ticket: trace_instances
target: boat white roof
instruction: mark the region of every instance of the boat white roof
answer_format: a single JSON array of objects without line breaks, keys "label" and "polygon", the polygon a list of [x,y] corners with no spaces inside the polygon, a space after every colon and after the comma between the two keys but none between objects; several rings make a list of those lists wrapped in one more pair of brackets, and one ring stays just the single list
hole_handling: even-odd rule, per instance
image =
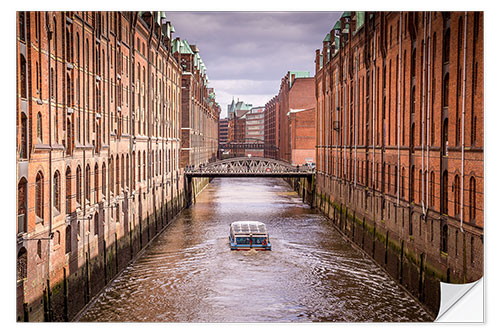
[{"label": "boat white roof", "polygon": [[266,225],[264,223],[256,221],[236,221],[231,224],[231,228],[233,228],[234,232],[237,233],[243,233],[248,234],[253,233],[251,234],[267,233]]}]

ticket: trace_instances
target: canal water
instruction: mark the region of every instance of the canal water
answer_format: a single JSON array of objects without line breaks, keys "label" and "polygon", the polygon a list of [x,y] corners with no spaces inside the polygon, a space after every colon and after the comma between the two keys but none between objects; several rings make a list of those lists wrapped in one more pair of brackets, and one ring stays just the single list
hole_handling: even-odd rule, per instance
[{"label": "canal water", "polygon": [[[196,203],[181,213],[152,243],[138,259],[127,267],[85,311],[79,321],[160,322],[234,322],[383,321],[432,321],[420,305],[367,256],[344,240],[329,220],[306,205],[283,180],[268,178],[224,178],[213,180],[196,199]],[[239,220],[256,220],[266,223],[272,246],[272,251],[261,252],[231,251],[229,245],[229,223]]]}]

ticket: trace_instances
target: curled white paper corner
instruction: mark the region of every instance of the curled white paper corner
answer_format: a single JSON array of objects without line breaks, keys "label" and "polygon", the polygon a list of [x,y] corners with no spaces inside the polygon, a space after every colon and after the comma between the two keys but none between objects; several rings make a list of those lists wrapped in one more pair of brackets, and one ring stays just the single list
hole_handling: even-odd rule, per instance
[{"label": "curled white paper corner", "polygon": [[458,284],[440,283],[440,290],[441,294],[440,309],[438,315],[435,320],[435,322],[475,322],[479,323],[484,321],[484,308],[483,285],[483,278],[480,279],[472,283],[464,284]]}]

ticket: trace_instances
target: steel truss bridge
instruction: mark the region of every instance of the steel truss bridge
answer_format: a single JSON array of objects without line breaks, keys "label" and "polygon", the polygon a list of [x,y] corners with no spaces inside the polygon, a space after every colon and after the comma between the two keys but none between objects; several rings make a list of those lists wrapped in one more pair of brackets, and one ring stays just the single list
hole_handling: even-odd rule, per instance
[{"label": "steel truss bridge", "polygon": [[185,176],[189,178],[196,177],[274,177],[278,178],[289,177],[311,177],[314,173],[314,169],[308,166],[293,166],[289,163],[273,159],[260,157],[240,157],[221,160],[202,166],[194,168],[186,168],[184,172]]}]

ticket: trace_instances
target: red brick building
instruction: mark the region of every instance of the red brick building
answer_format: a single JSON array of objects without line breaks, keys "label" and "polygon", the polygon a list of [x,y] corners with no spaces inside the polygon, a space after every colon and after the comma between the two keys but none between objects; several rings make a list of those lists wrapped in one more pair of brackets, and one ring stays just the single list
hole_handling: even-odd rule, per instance
[{"label": "red brick building", "polygon": [[[483,12],[345,12],[325,38],[322,50],[316,50],[317,146],[316,202],[337,221],[340,211],[355,217],[347,221],[362,221],[362,230],[354,222],[352,228],[365,231],[369,227],[385,244],[367,247],[368,251],[412,292],[432,308],[435,304],[436,279],[454,282],[469,282],[481,278],[483,271]],[[359,233],[359,242],[366,246],[365,233]],[[352,231],[355,241],[358,234]]]},{"label": "red brick building", "polygon": [[264,115],[264,156],[269,158],[278,159],[279,135],[278,137],[279,129],[279,103],[275,95],[265,106]]},{"label": "red brick building", "polygon": [[181,208],[183,200],[182,170],[179,162],[181,121],[181,68],[171,50],[171,26],[162,12],[17,12],[17,93],[16,97],[17,149],[17,316],[18,321],[69,320],[116,275]]},{"label": "red brick building", "polygon": [[[315,110],[316,106],[314,77],[309,77],[309,72],[297,72],[289,71],[282,80],[279,93],[276,101],[279,106],[279,112],[277,113],[278,141],[278,158],[289,162],[293,164],[304,164],[306,159],[314,161],[315,157],[313,153],[315,146],[315,127]],[[294,114],[302,111],[304,115],[298,116]],[[307,121],[303,124],[299,121]]]},{"label": "red brick building", "polygon": [[208,77],[206,71],[206,67],[202,60],[198,49],[196,45],[190,45],[187,40],[183,40],[176,38],[172,44],[172,52],[174,57],[181,66],[182,70],[182,101],[181,108],[182,118],[181,167],[196,166],[215,161],[217,157],[218,141],[218,126],[220,111],[220,107],[215,101],[215,94],[212,88],[208,88]]}]

